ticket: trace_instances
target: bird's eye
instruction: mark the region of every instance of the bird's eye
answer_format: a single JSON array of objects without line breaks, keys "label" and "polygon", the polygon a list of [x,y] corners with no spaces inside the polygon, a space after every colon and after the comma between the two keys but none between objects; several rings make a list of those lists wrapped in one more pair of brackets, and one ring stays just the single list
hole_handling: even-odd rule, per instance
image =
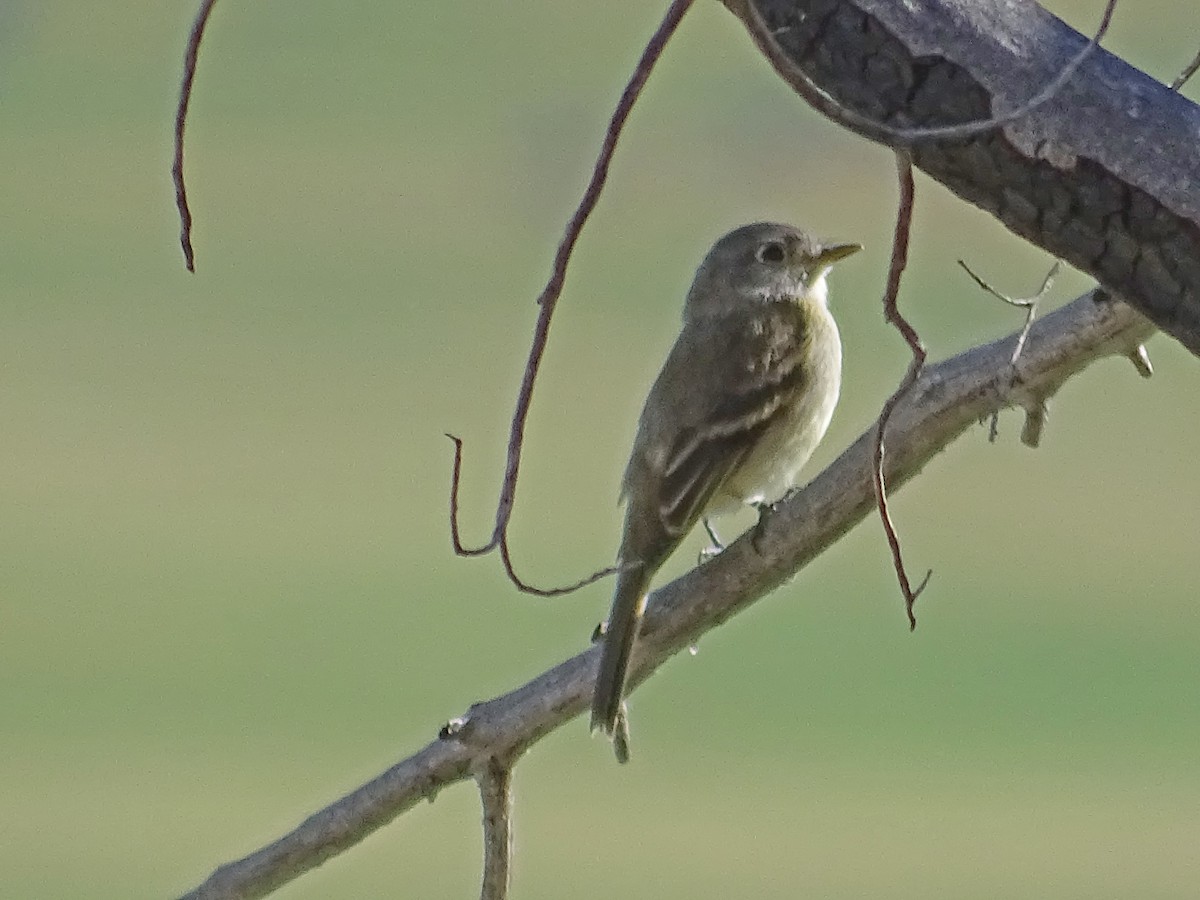
[{"label": "bird's eye", "polygon": [[783,261],[785,257],[785,249],[781,243],[775,242],[769,242],[760,246],[757,251],[756,256],[760,262],[771,263],[779,263]]}]

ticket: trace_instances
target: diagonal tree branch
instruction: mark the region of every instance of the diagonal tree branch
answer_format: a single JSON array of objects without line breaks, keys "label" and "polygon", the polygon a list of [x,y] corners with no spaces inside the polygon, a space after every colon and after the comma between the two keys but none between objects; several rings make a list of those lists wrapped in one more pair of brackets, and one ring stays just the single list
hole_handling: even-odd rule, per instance
[{"label": "diagonal tree branch", "polygon": [[[913,164],[965,200],[987,211],[1015,233],[1085,272],[1126,299],[1194,353],[1200,355],[1200,191],[1200,106],[1098,47],[1083,58],[1074,76],[1048,101],[1004,127],[966,139],[913,143]],[[788,63],[775,69],[807,100],[813,85],[845,108],[876,122],[917,129],[977,121],[1005,114],[1035,96],[1085,48],[1089,40],[1030,0],[723,0],[760,48],[776,45]],[[904,141],[863,133],[892,147],[906,146]]]},{"label": "diagonal tree branch", "polygon": [[1014,108],[981,119],[950,123],[919,126],[899,126],[887,124],[839,103],[836,99],[823,91],[804,70],[796,65],[779,46],[776,36],[790,30],[790,26],[772,28],[762,17],[754,3],[743,0],[726,0],[726,5],[749,23],[749,29],[759,48],[785,80],[789,82],[805,101],[834,122],[871,140],[899,148],[936,140],[961,140],[989,133],[1004,125],[1013,124],[1054,98],[1098,45],[1110,26],[1117,0],[1107,0],[1099,26],[1091,39],[1070,58],[1054,78],[1039,88],[1038,92]]},{"label": "diagonal tree branch", "polygon": [[[599,648],[592,646],[504,696],[472,706],[466,715],[449,723],[432,743],[310,818],[274,843],[217,870],[184,900],[262,897],[344,850],[449,784],[478,776],[498,759],[510,766],[532,744],[584,711],[590,700]],[[1069,378],[1105,355],[1129,356],[1155,329],[1134,310],[1096,290],[1034,323],[1017,364],[1019,378],[1013,388],[1011,360],[1019,332],[925,369],[913,387],[895,407],[887,429],[886,472],[894,492],[959,435],[998,408],[1044,403]],[[630,687],[641,683],[669,658],[785,581],[839,539],[875,508],[870,462],[874,437],[873,426],[807,487],[784,500],[750,537],[745,535],[712,560],[656,591],[651,597],[630,673]]]}]

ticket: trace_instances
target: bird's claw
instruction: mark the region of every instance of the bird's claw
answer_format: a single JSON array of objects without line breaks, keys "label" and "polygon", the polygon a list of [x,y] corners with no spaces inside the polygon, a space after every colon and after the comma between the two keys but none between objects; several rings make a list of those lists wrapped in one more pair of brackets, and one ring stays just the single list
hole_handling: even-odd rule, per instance
[{"label": "bird's claw", "polygon": [[708,518],[702,518],[701,521],[709,540],[713,543],[708,547],[704,548],[699,552],[697,564],[702,565],[718,555],[726,548],[720,539]]}]

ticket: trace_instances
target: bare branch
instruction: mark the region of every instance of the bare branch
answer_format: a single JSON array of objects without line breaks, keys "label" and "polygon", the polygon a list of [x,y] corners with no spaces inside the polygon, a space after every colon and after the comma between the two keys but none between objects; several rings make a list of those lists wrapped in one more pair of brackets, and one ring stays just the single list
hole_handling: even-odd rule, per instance
[{"label": "bare branch", "polygon": [[773,28],[766,22],[753,0],[724,0],[725,4],[746,23],[757,45],[779,74],[815,109],[836,123],[870,140],[896,147],[909,147],[924,142],[948,140],[963,140],[993,131],[1022,119],[1055,97],[1069,81],[1107,33],[1118,0],[1108,0],[1096,31],[1092,37],[1041,90],[1009,112],[976,121],[929,127],[896,127],[861,114],[845,106],[821,89],[809,75],[792,61],[779,45],[776,36],[790,27]]},{"label": "bare branch", "polygon": [[[584,711],[590,703],[600,648],[590,647],[510,693],[474,707],[444,727],[436,741],[308,819],[289,834],[245,858],[217,869],[187,900],[244,900],[263,896],[350,847],[445,786],[472,777],[491,759],[515,759],[529,746]],[[709,562],[653,592],[629,674],[631,691],[673,655],[690,647],[703,635],[788,580],[876,508],[871,462],[877,429],[873,426],[804,489],[779,502],[772,515]],[[1015,401],[1009,388],[1012,335],[924,369],[915,385],[895,407],[888,427],[887,480],[893,493],[959,435],[995,409]],[[1035,394],[1048,397],[1070,377],[1105,355],[1127,356],[1155,330],[1149,322],[1127,306],[1094,290],[1035,322],[1020,361],[1023,386]]]},{"label": "bare branch", "polygon": [[605,568],[572,585],[553,589],[536,588],[519,578],[514,569],[508,544],[508,526],[512,513],[526,427],[534,386],[548,338],[552,315],[562,291],[571,254],[582,230],[600,197],[617,143],[628,118],[651,72],[693,1],[689,0],[672,0],[664,18],[647,44],[609,122],[591,178],[557,248],[550,277],[538,298],[539,313],[511,424],[505,471],[499,496],[493,533],[485,544],[468,548],[460,544],[457,520],[457,499],[461,468],[461,442],[455,438],[455,458],[451,494],[451,529],[456,554],[468,556],[482,555],[498,548],[507,576],[521,591],[541,596],[553,596],[571,592],[615,572],[613,568]]},{"label": "bare branch", "polygon": [[512,765],[493,758],[488,760],[476,777],[479,787],[483,812],[484,855],[481,900],[504,900],[508,897],[511,873],[512,834],[511,830],[512,800],[511,784],[512,778]]},{"label": "bare branch", "polygon": [[172,175],[176,197],[176,203],[181,224],[180,238],[186,267],[189,272],[194,272],[194,253],[191,239],[192,217],[188,202],[184,176],[184,135],[197,64],[198,54],[207,24],[216,0],[203,0],[189,35],[185,52],[183,77],[174,124],[174,152]]},{"label": "bare branch", "polygon": [[911,160],[906,152],[898,150],[895,154],[899,186],[899,196],[891,258],[883,302],[885,319],[898,330],[911,350],[912,358],[902,382],[884,404],[876,425],[872,456],[872,475],[876,503],[891,553],[896,574],[904,599],[910,630],[916,627],[915,602],[933,574],[931,568],[914,591],[903,562],[900,541],[889,511],[884,471],[885,431],[896,406],[916,383],[926,360],[926,350],[917,332],[899,311],[898,298],[901,279],[907,260],[915,194]]}]

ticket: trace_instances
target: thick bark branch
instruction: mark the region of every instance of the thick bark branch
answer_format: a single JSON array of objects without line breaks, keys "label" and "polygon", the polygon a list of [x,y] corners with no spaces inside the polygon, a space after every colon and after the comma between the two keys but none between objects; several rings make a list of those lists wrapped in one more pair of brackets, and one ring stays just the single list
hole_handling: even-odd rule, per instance
[{"label": "thick bark branch", "polygon": [[[491,760],[514,762],[527,747],[584,711],[590,701],[599,649],[593,646],[504,696],[473,706],[464,717],[447,724],[436,741],[310,818],[276,843],[218,870],[186,899],[259,898],[349,847],[447,785],[487,771]],[[1094,298],[1090,293],[1034,324],[1017,365],[1016,389],[1011,359],[1017,334],[967,352],[926,370],[895,409],[887,430],[886,475],[893,492],[968,427],[1000,408],[1017,405],[1038,416],[1044,402],[1072,375],[1106,354],[1132,355],[1154,327],[1122,302]],[[754,541],[742,537],[714,559],[653,593],[632,664],[631,685],[642,682],[667,659],[786,580],[833,543],[874,508],[871,464],[873,427],[806,488],[780,503],[764,521]]]},{"label": "thick bark branch", "polygon": [[[1013,232],[1077,267],[1118,294],[1200,356],[1200,166],[1200,106],[1099,48],[1052,100],[1011,124],[966,141],[920,141],[910,147],[915,165],[964,199],[992,214]],[[724,0],[761,48],[770,40],[823,91],[851,110],[891,126],[926,127],[984,119],[1006,113],[1040,92],[1088,40],[1030,0]],[[795,74],[777,65],[781,76],[795,84]]]}]

